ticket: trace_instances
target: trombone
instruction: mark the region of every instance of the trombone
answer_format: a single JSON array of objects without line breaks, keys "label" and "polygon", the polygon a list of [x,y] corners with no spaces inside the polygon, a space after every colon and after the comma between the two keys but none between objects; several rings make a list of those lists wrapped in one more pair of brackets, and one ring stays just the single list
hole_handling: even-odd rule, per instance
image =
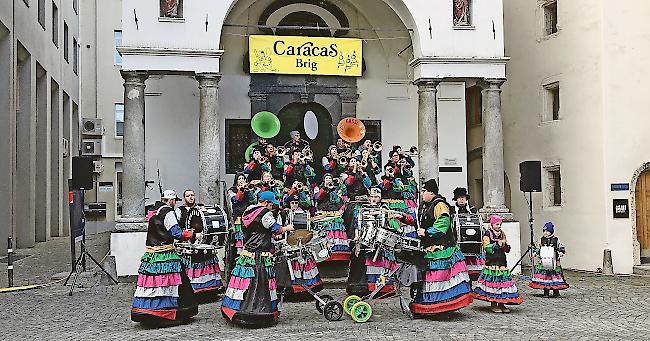
[{"label": "trombone", "polygon": [[404,152],[403,155],[413,157],[417,157],[419,155],[418,152],[418,148],[416,146],[412,146],[409,150],[409,152]]}]

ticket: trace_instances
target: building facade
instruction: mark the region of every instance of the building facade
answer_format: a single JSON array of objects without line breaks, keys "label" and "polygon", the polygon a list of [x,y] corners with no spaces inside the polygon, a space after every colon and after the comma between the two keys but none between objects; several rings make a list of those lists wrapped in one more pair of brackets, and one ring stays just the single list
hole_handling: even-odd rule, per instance
[{"label": "building facade", "polygon": [[[78,137],[79,99],[80,46],[79,41],[79,2],[75,0],[14,0],[0,2],[0,113],[3,123],[0,128],[0,186],[0,191],[3,195],[4,203],[0,209],[0,240],[5,241],[11,235],[18,247],[32,247],[36,242],[48,240],[52,237],[68,235],[69,229],[67,195],[68,181],[71,177],[71,156],[78,155],[80,148],[80,142]],[[0,254],[6,254],[6,248],[0,248]]]},{"label": "building facade", "polygon": [[[474,163],[480,162],[480,199],[485,213],[500,213],[510,217],[511,240],[519,240],[519,224],[513,220],[506,206],[501,113],[501,87],[506,80],[503,32],[503,9],[501,0],[480,1],[360,0],[332,1],[147,1],[122,3],[122,42],[118,49],[123,59],[121,73],[124,80],[124,125],[122,171],[122,208],[110,246],[118,264],[118,274],[133,274],[137,269],[136,259],[144,237],[144,205],[158,197],[157,172],[164,187],[198,189],[199,202],[220,203],[223,189],[231,183],[233,174],[242,163],[243,149],[251,142],[250,119],[257,111],[266,110],[276,113],[287,130],[300,127],[306,110],[315,112],[325,127],[336,125],[341,118],[352,116],[364,120],[374,138],[381,139],[385,146],[419,146],[418,170],[420,178],[439,178],[443,195],[450,197],[455,186],[468,186],[468,107],[478,111],[485,134]],[[355,38],[363,40],[363,74],[359,77],[347,77],[250,73],[248,40],[251,35]],[[312,141],[312,145],[327,147],[334,139],[333,128]],[[516,261],[519,245],[512,256]]]},{"label": "building facade", "polygon": [[[643,1],[629,1],[613,6],[604,1],[505,1],[506,51],[512,60],[508,63],[508,81],[504,87],[505,172],[514,180],[519,172],[519,162],[526,160],[542,160],[542,194],[533,194],[536,239],[541,233],[541,226],[550,219],[555,223],[557,234],[569,250],[563,262],[566,267],[593,271],[610,269],[603,265],[605,249],[611,251],[613,272],[626,274],[632,273],[634,266],[648,260],[650,245],[648,238],[648,188],[646,183],[650,153],[645,147],[650,139],[644,128],[647,121],[643,101],[647,87],[643,80],[650,70],[645,60],[649,54],[646,17],[650,12],[650,4]],[[527,220],[528,205],[523,196],[512,194],[512,210],[522,222]],[[526,224],[522,224],[522,237],[529,235]],[[518,191],[517,184],[512,182],[513,191]]]}]

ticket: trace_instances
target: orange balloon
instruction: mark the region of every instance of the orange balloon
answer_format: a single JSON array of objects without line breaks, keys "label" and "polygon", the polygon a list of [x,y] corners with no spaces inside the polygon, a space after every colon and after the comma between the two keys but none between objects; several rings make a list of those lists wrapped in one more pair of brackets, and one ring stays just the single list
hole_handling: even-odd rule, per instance
[{"label": "orange balloon", "polygon": [[346,118],[341,120],[337,126],[337,131],[340,137],[345,141],[351,143],[355,143],[361,141],[364,137],[366,133],[366,128],[362,121],[356,118]]}]

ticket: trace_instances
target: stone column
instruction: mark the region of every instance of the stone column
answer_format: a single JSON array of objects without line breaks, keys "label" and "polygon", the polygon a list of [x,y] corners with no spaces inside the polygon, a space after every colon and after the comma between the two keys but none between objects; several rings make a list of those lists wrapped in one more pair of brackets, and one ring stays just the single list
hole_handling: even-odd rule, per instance
[{"label": "stone column", "polygon": [[121,74],[124,80],[124,125],[123,148],[123,190],[122,223],[141,223],[145,221],[145,128],[144,122],[145,116],[145,82],[148,77],[147,72],[129,71],[122,71]]},{"label": "stone column", "polygon": [[221,165],[222,161],[221,150],[223,138],[221,132],[221,121],[218,115],[218,85],[221,75],[219,74],[196,74],[196,78],[199,84],[200,100],[199,139],[199,202],[207,205],[220,203],[220,195]]},{"label": "stone column", "polygon": [[483,211],[487,213],[507,213],[508,209],[505,205],[504,182],[503,129],[501,106],[501,86],[507,80],[503,79],[486,79],[482,84],[484,89],[482,93],[483,97],[483,109],[482,118],[484,133],[483,160],[483,170],[484,204]]},{"label": "stone column", "polygon": [[437,112],[437,105],[436,101],[437,95],[437,87],[441,80],[430,80],[421,80],[417,81],[419,101],[418,110],[418,140],[419,160],[418,164],[421,183],[432,178],[438,181],[439,175],[438,133]]}]

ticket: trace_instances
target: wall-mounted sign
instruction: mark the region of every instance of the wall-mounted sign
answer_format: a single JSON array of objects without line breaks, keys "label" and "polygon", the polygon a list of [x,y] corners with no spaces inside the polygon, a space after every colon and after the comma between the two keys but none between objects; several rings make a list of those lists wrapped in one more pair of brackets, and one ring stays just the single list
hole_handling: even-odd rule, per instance
[{"label": "wall-mounted sign", "polygon": [[630,189],[629,183],[612,183],[611,186],[611,191],[629,191]]},{"label": "wall-mounted sign", "polygon": [[613,199],[613,217],[616,218],[629,218],[629,203],[628,199]]},{"label": "wall-mounted sign", "polygon": [[249,40],[250,73],[259,73],[317,75],[356,76],[362,76],[362,39],[342,38],[308,37],[284,36],[252,35]]}]

